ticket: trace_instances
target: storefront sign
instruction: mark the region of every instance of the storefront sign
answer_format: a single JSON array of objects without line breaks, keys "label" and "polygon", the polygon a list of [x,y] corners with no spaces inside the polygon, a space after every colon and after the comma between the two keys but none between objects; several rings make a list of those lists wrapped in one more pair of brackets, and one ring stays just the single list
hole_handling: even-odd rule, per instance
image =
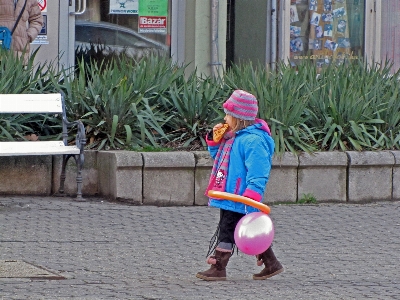
[{"label": "storefront sign", "polygon": [[139,5],[139,33],[166,33],[167,31],[168,2],[168,0],[140,0]]},{"label": "storefront sign", "polygon": [[138,0],[111,0],[110,3],[110,14],[138,14]]}]

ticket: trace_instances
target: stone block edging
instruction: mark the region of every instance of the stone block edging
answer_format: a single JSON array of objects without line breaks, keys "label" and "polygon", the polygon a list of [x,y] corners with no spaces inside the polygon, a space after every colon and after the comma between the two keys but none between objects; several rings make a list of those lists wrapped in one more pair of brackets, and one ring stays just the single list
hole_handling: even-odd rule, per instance
[{"label": "stone block edging", "polygon": [[347,171],[348,181],[348,195],[347,197],[350,202],[356,202],[372,200],[391,200],[394,182],[393,179],[393,170],[395,163],[395,158],[392,152],[388,151],[364,152],[349,151],[345,153],[349,156],[348,173]]},{"label": "stone block edging", "polygon": [[346,201],[346,172],[348,161],[346,153],[334,151],[336,152],[320,152],[312,154],[303,153],[299,156],[298,179],[298,192],[297,199],[300,199],[306,195],[312,195],[319,201]]},{"label": "stone block edging", "polygon": [[[207,151],[142,152],[120,151],[86,151],[85,155],[86,159],[83,172],[83,196],[101,196],[112,200],[129,202],[138,205],[178,206],[207,205],[208,199],[204,194],[212,167],[213,162]],[[297,156],[289,152],[280,157],[274,156],[269,180],[265,194],[265,203],[296,202],[305,195],[312,195],[320,202],[352,202],[357,203],[374,200],[400,200],[400,151],[390,151],[362,152],[350,151],[344,152],[334,151],[332,152],[319,152],[311,154],[302,153]],[[0,174],[7,174],[7,179],[0,180],[0,194],[29,195],[50,195],[57,191],[60,166],[60,156],[45,161],[31,157],[15,157],[3,161],[0,165]],[[76,189],[75,170],[72,166],[67,168],[67,177],[65,185],[66,193],[73,194]],[[37,182],[33,185],[19,185],[18,182]]]},{"label": "stone block edging", "polygon": [[393,155],[395,160],[393,168],[393,174],[392,183],[393,181],[392,188],[392,200],[400,200],[400,151],[390,151]]}]

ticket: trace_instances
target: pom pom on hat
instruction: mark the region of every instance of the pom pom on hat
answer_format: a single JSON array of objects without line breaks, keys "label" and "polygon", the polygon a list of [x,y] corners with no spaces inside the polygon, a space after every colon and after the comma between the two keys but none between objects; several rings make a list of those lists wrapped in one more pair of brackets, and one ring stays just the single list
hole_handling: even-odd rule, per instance
[{"label": "pom pom on hat", "polygon": [[257,100],[255,96],[245,91],[241,90],[235,90],[229,98],[225,102],[223,105],[224,110],[226,114],[230,115],[239,119],[246,120],[255,120],[258,111],[258,107]]}]

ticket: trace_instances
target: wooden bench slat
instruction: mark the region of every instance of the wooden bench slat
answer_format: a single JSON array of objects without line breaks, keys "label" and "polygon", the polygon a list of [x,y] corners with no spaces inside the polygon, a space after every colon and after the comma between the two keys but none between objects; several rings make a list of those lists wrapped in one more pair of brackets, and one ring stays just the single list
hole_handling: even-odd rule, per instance
[{"label": "wooden bench slat", "polygon": [[54,93],[52,94],[0,94],[0,113],[62,113],[62,101],[61,94]]},{"label": "wooden bench slat", "polygon": [[51,155],[74,154],[80,154],[80,149],[75,146],[65,146],[62,141],[20,141],[18,142],[0,142],[0,156],[10,156],[33,155]]}]

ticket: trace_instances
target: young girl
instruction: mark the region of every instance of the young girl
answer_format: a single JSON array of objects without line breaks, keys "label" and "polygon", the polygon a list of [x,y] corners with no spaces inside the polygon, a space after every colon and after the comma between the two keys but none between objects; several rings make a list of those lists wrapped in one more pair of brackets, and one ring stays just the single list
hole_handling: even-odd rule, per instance
[{"label": "young girl", "polygon": [[[213,168],[206,194],[210,190],[214,190],[232,193],[245,196],[257,201],[261,202],[270,173],[272,156],[274,152],[274,142],[271,136],[270,130],[266,122],[256,118],[258,107],[256,97],[249,93],[241,90],[235,90],[231,96],[223,105],[226,115],[224,119],[228,127],[228,131],[219,142],[215,142],[210,135],[206,138],[209,151],[214,160]],[[211,243],[208,255],[214,250],[214,255],[207,257],[207,263],[212,265],[209,270],[197,273],[196,277],[206,280],[226,280],[226,267],[232,254],[235,243],[234,238],[235,227],[241,218],[246,214],[260,210],[241,203],[228,200],[210,199],[209,205],[220,209],[220,221]],[[263,253],[257,256],[257,263],[260,267],[264,262],[265,268],[259,273],[253,275],[253,279],[265,279],[282,272],[283,268],[270,248]],[[224,124],[218,124],[213,127],[213,132],[218,131]],[[216,238],[216,243],[212,242]]]}]

